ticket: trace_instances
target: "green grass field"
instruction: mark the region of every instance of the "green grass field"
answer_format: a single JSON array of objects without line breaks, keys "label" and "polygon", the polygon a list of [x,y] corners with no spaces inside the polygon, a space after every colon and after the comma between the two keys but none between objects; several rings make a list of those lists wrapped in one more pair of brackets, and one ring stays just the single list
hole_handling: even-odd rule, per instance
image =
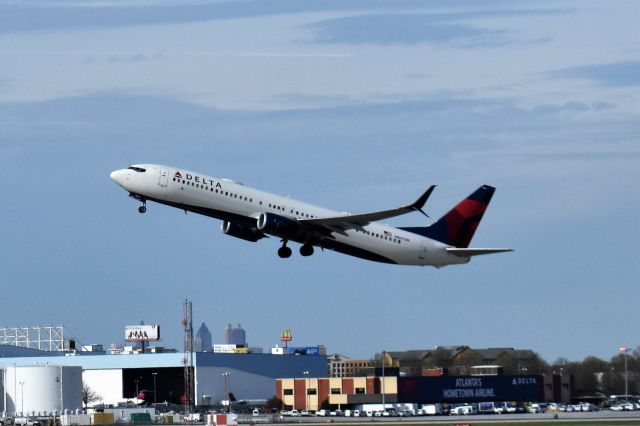
[{"label": "green grass field", "polygon": [[[474,426],[478,425],[485,426],[554,426],[571,425],[608,426],[631,425],[640,426],[640,419],[630,419],[555,419],[533,420],[526,420],[522,421],[512,420],[497,421],[493,420],[455,421],[451,420],[447,421],[403,422],[380,422],[374,423],[378,426],[422,426],[445,425],[449,426],[464,425]],[[366,426],[371,423],[366,422],[358,423],[337,423],[336,421],[335,426]],[[308,423],[305,425],[315,426],[319,426],[323,423]]]},{"label": "green grass field", "polygon": [[442,423],[448,425],[467,424],[471,426],[476,425],[481,425],[485,426],[489,425],[502,426],[523,426],[566,425],[579,425],[581,424],[607,426],[616,425],[640,425],[640,420],[632,420],[628,419],[622,420],[595,420],[577,419],[575,420],[552,420],[530,421],[524,421],[520,422],[516,421],[505,421],[501,422],[489,421],[486,422],[482,421],[467,423]]}]

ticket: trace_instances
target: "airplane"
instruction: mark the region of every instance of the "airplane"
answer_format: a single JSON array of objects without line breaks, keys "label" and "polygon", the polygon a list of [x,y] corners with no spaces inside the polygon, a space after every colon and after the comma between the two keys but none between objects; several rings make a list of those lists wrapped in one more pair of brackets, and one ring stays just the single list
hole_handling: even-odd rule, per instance
[{"label": "airplane", "polygon": [[286,245],[291,241],[301,244],[299,251],[302,256],[312,256],[315,247],[331,250],[367,260],[391,264],[441,267],[469,262],[472,256],[512,251],[508,248],[469,248],[469,244],[495,191],[494,187],[483,185],[462,201],[441,218],[429,226],[393,227],[377,223],[379,221],[417,211],[427,216],[422,209],[436,186],[430,186],[414,203],[392,209],[360,214],[340,213],[286,197],[258,190],[232,180],[216,178],[200,173],[174,167],[152,164],[136,164],[124,169],[113,171],[109,176],[141,204],[138,209],[141,214],[147,211],[146,202],[151,201],[183,210],[222,220],[222,233],[254,243],[269,236],[279,238],[282,244],[278,251],[279,258],[289,258],[293,251]]},{"label": "airplane", "polygon": [[228,407],[230,404],[232,409],[238,410],[248,408],[259,408],[263,407],[267,405],[268,401],[267,399],[244,399],[238,400],[232,392],[228,392],[228,399],[222,400],[220,401],[220,405]]}]

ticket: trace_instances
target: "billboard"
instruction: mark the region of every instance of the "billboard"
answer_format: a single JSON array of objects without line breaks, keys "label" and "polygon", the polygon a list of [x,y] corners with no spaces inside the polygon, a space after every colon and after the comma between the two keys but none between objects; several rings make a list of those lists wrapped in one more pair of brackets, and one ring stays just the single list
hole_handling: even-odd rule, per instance
[{"label": "billboard", "polygon": [[125,340],[130,342],[149,341],[158,341],[160,338],[160,329],[159,325],[130,325],[125,327]]},{"label": "billboard", "polygon": [[284,352],[285,354],[294,355],[320,355],[320,348],[317,346],[313,347],[294,347],[284,348]]},{"label": "billboard", "polygon": [[537,375],[498,375],[494,376],[454,376],[432,377],[398,377],[398,400],[419,403],[452,403],[494,401],[538,401],[543,400],[543,376]]},{"label": "billboard", "polygon": [[249,349],[246,346],[237,344],[213,344],[213,353],[233,353],[237,354],[242,353],[244,354],[249,353]]}]

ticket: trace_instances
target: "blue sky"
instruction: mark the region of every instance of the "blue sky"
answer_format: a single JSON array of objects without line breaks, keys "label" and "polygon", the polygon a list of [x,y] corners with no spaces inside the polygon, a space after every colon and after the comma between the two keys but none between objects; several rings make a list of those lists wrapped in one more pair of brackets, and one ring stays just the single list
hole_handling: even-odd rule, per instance
[{"label": "blue sky", "polygon": [[[636,316],[638,305],[640,217],[640,1],[627,1],[429,2],[417,1],[291,1],[25,0],[0,2],[0,174],[2,189],[0,280],[4,289],[0,325],[65,324],[82,343],[122,343],[123,327],[140,319],[161,324],[165,346],[181,347],[181,301],[192,299],[196,326],[204,320],[220,343],[227,322],[244,324],[250,344],[267,347],[278,343],[281,329],[291,328],[296,345],[326,344],[329,352],[368,358],[376,352],[453,345],[531,348],[552,363],[556,358],[612,357],[620,345],[638,346]],[[108,175],[112,170],[140,162],[176,165],[339,210],[356,213],[389,208],[412,201],[430,184],[439,184],[425,210],[436,218],[483,183],[499,188],[472,244],[479,247],[510,246],[516,252],[477,258],[467,265],[436,269],[375,264],[329,252],[280,260],[275,239],[253,244],[222,235],[219,222],[152,204],[144,217]],[[425,218],[417,213],[388,222],[400,226],[425,224]]]}]

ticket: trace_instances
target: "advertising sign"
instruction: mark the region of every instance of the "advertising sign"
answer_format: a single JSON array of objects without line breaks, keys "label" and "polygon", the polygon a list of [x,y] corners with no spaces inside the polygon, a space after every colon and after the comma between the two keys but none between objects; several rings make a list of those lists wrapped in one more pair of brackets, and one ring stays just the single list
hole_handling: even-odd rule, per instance
[{"label": "advertising sign", "polygon": [[319,355],[320,353],[319,347],[315,346],[316,347],[294,347],[286,348],[284,349],[286,354],[293,355]]},{"label": "advertising sign", "polygon": [[494,376],[457,376],[435,377],[398,377],[398,400],[403,401],[410,401],[418,403],[452,403],[492,401],[538,401],[543,399],[543,377],[538,375],[498,375]]},{"label": "advertising sign", "polygon": [[156,341],[160,339],[160,329],[159,325],[130,325],[125,327],[125,340],[130,342],[147,341]]},{"label": "advertising sign", "polygon": [[213,352],[216,353],[249,353],[248,348],[243,345],[231,344],[213,344]]}]

